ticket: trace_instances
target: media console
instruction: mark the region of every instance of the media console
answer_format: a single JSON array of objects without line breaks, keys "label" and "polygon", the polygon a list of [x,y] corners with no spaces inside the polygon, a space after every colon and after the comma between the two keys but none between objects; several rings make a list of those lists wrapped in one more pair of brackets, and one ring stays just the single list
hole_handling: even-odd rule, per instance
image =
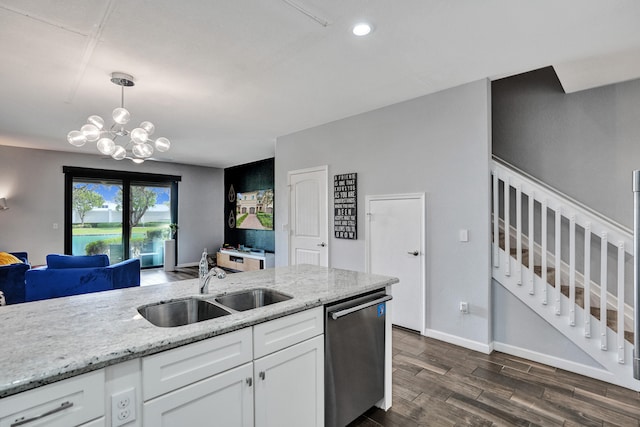
[{"label": "media console", "polygon": [[220,249],[220,251],[216,254],[217,266],[238,271],[250,271],[276,267],[275,266],[275,255],[272,253],[233,250],[225,249]]}]

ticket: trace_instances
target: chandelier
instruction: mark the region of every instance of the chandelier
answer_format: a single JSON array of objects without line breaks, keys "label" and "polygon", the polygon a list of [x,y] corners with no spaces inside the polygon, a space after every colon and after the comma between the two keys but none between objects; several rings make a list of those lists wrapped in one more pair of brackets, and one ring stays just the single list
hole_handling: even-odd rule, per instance
[{"label": "chandelier", "polygon": [[[96,147],[102,154],[109,155],[114,159],[119,160],[127,158],[136,163],[142,163],[154,154],[154,148],[160,152],[166,152],[170,147],[170,141],[164,137],[159,137],[154,141],[150,137],[154,132],[155,128],[154,124],[148,121],[144,121],[136,128],[129,131],[124,127],[130,120],[130,112],[124,108],[124,88],[134,86],[133,77],[127,74],[114,72],[111,76],[111,82],[121,87],[121,106],[113,110],[112,117],[114,122],[108,130],[104,128],[105,123],[102,117],[95,115],[89,116],[86,124],[82,126],[80,130],[74,130],[68,133],[67,138],[68,142],[78,148],[89,142],[97,142]],[[120,144],[116,143],[119,138],[121,142]]]}]

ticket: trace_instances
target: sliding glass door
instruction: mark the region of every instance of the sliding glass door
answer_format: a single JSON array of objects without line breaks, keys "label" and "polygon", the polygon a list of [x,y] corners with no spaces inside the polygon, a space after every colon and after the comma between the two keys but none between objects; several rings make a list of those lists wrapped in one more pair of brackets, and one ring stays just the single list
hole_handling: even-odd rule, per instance
[{"label": "sliding glass door", "polygon": [[65,177],[65,254],[81,255],[108,254],[111,264],[132,258],[140,258],[142,267],[160,267],[164,265],[164,241],[172,237],[169,225],[177,222],[177,194],[179,177],[163,175],[64,167]]},{"label": "sliding glass door", "polygon": [[72,194],[72,255],[82,255],[107,254],[112,264],[123,260],[124,255],[122,234],[123,226],[123,219],[122,210],[115,200],[115,196],[122,193],[122,181],[117,181],[82,179],[73,179]]},{"label": "sliding glass door", "polygon": [[155,267],[164,265],[164,241],[170,238],[169,224],[172,223],[171,214],[171,185],[132,184],[130,190],[130,212],[129,221],[131,232],[131,237],[129,241],[131,258],[140,258],[142,267]]}]

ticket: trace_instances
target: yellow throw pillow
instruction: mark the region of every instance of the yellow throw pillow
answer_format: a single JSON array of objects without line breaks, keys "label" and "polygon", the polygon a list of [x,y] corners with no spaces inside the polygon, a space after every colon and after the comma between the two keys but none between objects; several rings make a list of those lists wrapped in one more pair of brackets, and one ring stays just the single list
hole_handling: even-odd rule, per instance
[{"label": "yellow throw pillow", "polygon": [[23,262],[18,258],[13,255],[6,252],[0,252],[0,265],[7,265],[19,263]]}]

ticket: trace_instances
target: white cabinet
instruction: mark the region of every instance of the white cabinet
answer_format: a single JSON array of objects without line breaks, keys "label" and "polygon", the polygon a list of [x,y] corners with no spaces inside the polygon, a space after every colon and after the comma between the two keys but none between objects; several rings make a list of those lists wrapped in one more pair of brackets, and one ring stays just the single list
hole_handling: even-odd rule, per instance
[{"label": "white cabinet", "polygon": [[273,268],[275,265],[275,255],[272,253],[265,253],[249,252],[221,249],[216,255],[216,262],[219,267],[231,269],[239,271],[251,271],[269,268]]},{"label": "white cabinet", "polygon": [[230,427],[253,427],[253,376],[252,363],[247,363],[241,366],[181,388],[152,400],[144,404],[144,427],[169,426],[199,426],[212,425]]},{"label": "white cabinet", "polygon": [[115,394],[129,388],[137,389],[135,426],[148,427],[171,427],[215,425],[237,427],[266,426],[281,427],[324,426],[324,338],[323,308],[318,307],[197,342],[109,367],[107,373],[102,369],[3,398],[0,407],[0,427],[9,427],[16,424],[31,427],[102,427],[111,424],[111,408],[105,411]]},{"label": "white cabinet", "polygon": [[255,425],[259,427],[315,426],[320,427],[324,426],[324,334],[324,324],[323,309],[319,307],[256,325],[254,331]]},{"label": "white cabinet", "polygon": [[[9,427],[13,425],[24,425],[30,427],[62,427],[77,426],[105,415],[105,377],[104,368],[92,372],[67,379],[14,395],[3,398],[0,407],[0,427]],[[102,421],[98,420],[93,425],[104,425],[104,417]]]},{"label": "white cabinet", "polygon": [[282,427],[313,426],[320,427],[324,426],[324,343],[323,334],[293,346],[261,358],[254,361],[255,392],[255,427]]},{"label": "white cabinet", "polygon": [[100,418],[81,425],[81,426],[78,427],[105,427],[107,426],[105,417],[100,417]]},{"label": "white cabinet", "polygon": [[143,427],[163,426],[172,427],[211,425],[247,427],[254,426],[319,426],[324,426],[324,370],[323,309],[318,307],[209,339],[142,358]]},{"label": "white cabinet", "polygon": [[215,416],[215,425],[246,427],[253,426],[253,374],[252,327],[240,330],[142,358],[143,427],[168,426],[192,426],[208,425]]}]

